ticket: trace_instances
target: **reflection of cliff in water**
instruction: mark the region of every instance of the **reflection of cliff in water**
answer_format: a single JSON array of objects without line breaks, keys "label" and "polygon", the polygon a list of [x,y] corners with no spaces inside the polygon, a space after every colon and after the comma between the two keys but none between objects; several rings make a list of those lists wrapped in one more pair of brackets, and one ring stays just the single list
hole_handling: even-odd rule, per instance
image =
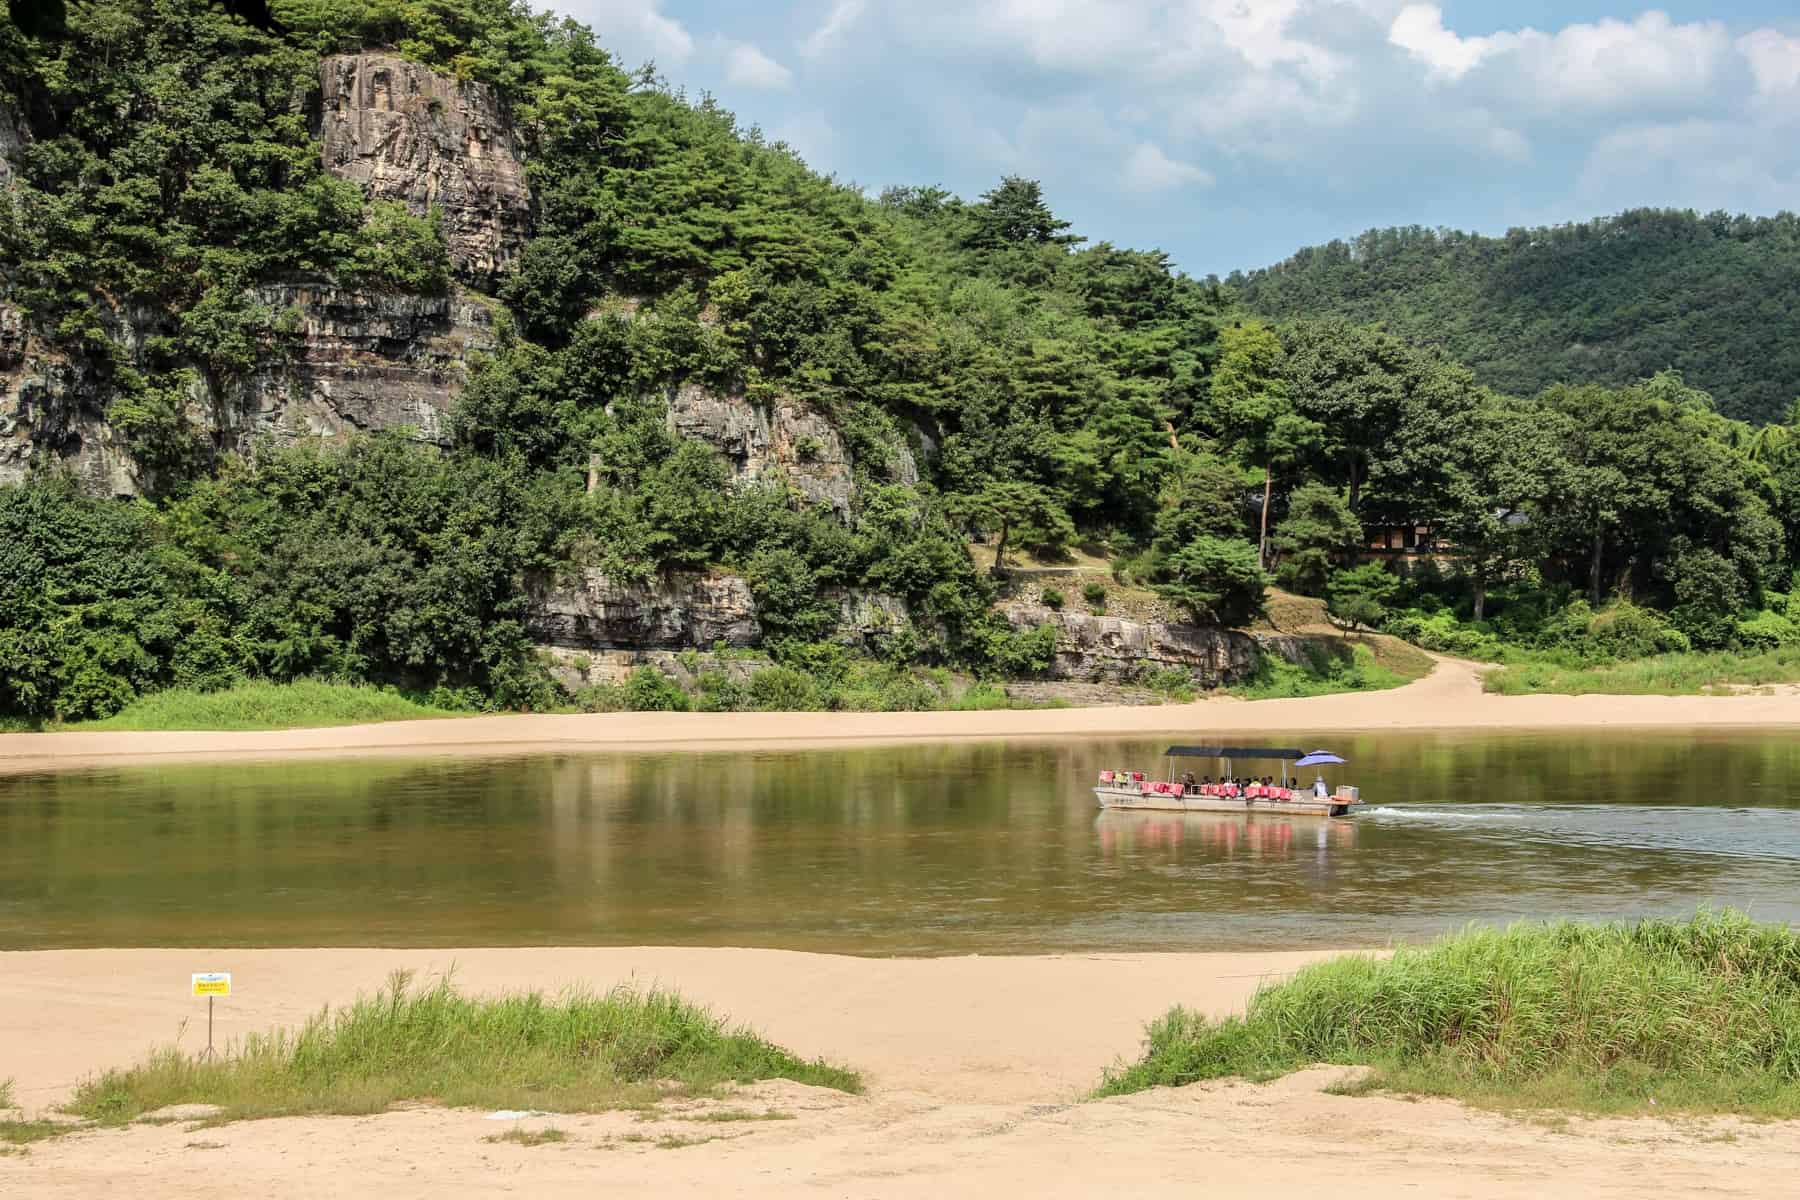
[{"label": "reflection of cliff in water", "polygon": [[1102,855],[1112,860],[1127,854],[1142,857],[1157,851],[1198,851],[1213,859],[1228,860],[1243,858],[1280,861],[1311,857],[1321,861],[1332,852],[1354,849],[1358,833],[1353,819],[1207,813],[1164,813],[1107,811],[1096,817],[1096,831]]}]

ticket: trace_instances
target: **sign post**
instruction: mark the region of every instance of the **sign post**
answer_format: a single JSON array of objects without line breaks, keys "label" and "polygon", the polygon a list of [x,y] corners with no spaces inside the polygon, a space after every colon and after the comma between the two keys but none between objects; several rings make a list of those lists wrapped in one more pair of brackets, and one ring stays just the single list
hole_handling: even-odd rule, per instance
[{"label": "sign post", "polygon": [[215,1054],[213,1041],[214,1013],[214,1002],[219,996],[229,997],[231,993],[231,976],[229,972],[192,973],[191,982],[191,994],[196,997],[205,996],[208,1001],[208,1039],[206,1056],[211,1058]]}]

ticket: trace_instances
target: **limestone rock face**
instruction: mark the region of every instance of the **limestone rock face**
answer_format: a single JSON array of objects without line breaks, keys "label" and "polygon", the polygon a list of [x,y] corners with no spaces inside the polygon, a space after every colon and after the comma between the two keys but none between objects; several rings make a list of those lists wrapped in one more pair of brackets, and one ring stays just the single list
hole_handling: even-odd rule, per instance
[{"label": "limestone rock face", "polygon": [[1056,679],[1114,683],[1132,683],[1150,672],[1173,668],[1187,672],[1197,687],[1208,689],[1231,685],[1254,675],[1260,661],[1258,640],[1243,632],[1178,624],[1130,621],[1122,618],[1053,610],[1037,605],[1015,602],[1004,605],[1001,611],[1015,629],[1031,629],[1048,623],[1058,627],[1056,656],[1050,673]]},{"label": "limestone rock face", "polygon": [[125,447],[105,420],[101,385],[87,364],[56,347],[35,330],[20,309],[5,299],[6,281],[0,277],[0,485],[21,482],[37,464],[58,464],[69,470],[90,494],[132,496],[139,491]]},{"label": "limestone rock face", "polygon": [[[447,417],[463,384],[466,355],[493,346],[492,313],[481,299],[456,291],[444,296],[368,292],[314,280],[269,284],[254,288],[251,298],[274,316],[261,366],[242,379],[215,380],[197,372],[185,409],[194,428],[218,449],[250,454],[262,437],[278,442],[408,427],[423,441],[447,442]],[[59,463],[72,470],[92,494],[130,496],[146,489],[126,448],[104,418],[110,395],[88,365],[42,337],[13,305],[0,298],[0,484],[21,480],[34,463]],[[113,308],[104,315],[107,334],[130,357],[151,337],[175,332],[166,313]]]},{"label": "limestone rock face", "polygon": [[19,158],[30,141],[29,129],[8,104],[0,102],[0,190],[10,188],[17,174]]},{"label": "limestone rock face", "polygon": [[757,645],[762,634],[748,582],[736,575],[681,572],[644,583],[614,581],[602,571],[588,570],[571,579],[529,579],[526,630],[538,644],[585,650],[707,648],[721,642],[734,648]]},{"label": "limestone rock face", "polygon": [[849,454],[835,427],[823,416],[787,399],[765,407],[740,396],[720,395],[694,384],[685,384],[669,390],[667,423],[672,432],[713,446],[729,461],[739,481],[784,482],[794,487],[810,505],[827,507],[841,519],[849,519],[856,495]]},{"label": "limestone rock face", "polygon": [[439,296],[343,289],[321,281],[270,284],[255,289],[255,299],[280,315],[276,349],[282,351],[248,379],[242,395],[224,407],[230,423],[223,439],[243,449],[259,434],[281,441],[410,427],[421,441],[448,443],[447,418],[465,380],[467,354],[494,348],[493,314],[486,302],[461,291]]},{"label": "limestone rock face", "polygon": [[[616,581],[596,569],[570,577],[528,579],[527,631],[542,647],[581,652],[632,651],[632,655],[618,661],[633,665],[654,661],[634,652],[692,649],[708,650],[719,644],[741,649],[760,645],[763,634],[749,584],[743,577],[724,573],[675,572],[644,583]],[[825,594],[840,609],[836,638],[853,648],[871,648],[879,637],[906,626],[911,619],[903,601],[896,597],[843,588]]]},{"label": "limestone rock face", "polygon": [[328,171],[360,185],[370,198],[401,201],[417,217],[436,207],[443,209],[446,236],[454,269],[463,278],[485,282],[508,269],[521,251],[530,224],[531,200],[515,131],[493,88],[483,83],[455,81],[393,55],[372,52],[329,56],[321,64],[323,164]]}]

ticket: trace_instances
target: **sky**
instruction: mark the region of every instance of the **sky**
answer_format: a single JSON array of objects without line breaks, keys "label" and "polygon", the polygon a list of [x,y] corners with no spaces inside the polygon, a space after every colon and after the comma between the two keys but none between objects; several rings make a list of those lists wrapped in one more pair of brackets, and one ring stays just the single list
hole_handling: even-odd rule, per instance
[{"label": "sky", "polygon": [[939,185],[973,199],[1010,174],[1039,179],[1053,208],[1091,240],[1165,251],[1195,276],[1272,264],[1299,248],[1378,227],[1415,224],[1500,233],[1511,227],[1583,220],[1645,205],[1766,214],[1800,208],[1800,3],[1770,0],[1665,3],[1659,7],[1597,0],[757,0],[558,0],[554,7],[588,24],[627,69],[652,60],[669,82],[712,95],[771,138],[787,142],[815,169],[874,191],[894,184]]}]

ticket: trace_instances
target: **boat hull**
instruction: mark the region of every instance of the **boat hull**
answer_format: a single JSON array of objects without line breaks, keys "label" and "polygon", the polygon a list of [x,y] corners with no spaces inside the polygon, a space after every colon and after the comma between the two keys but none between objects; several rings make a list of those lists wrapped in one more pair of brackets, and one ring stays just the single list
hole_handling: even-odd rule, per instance
[{"label": "boat hull", "polygon": [[1227,798],[1198,795],[1175,796],[1123,788],[1101,786],[1094,789],[1100,807],[1107,810],[1132,811],[1207,812],[1242,814],[1248,812],[1287,816],[1343,817],[1351,815],[1358,804],[1345,802],[1332,797],[1320,799],[1311,795],[1289,801],[1261,798]]}]

